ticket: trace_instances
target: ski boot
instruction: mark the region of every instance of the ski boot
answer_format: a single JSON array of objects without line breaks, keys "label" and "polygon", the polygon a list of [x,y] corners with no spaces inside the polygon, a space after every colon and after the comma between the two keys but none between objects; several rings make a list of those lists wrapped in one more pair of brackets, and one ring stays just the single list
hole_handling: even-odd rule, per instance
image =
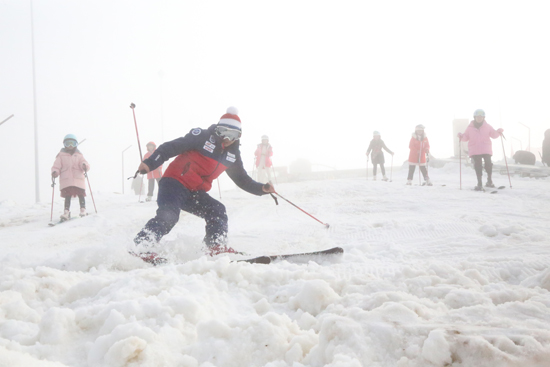
[{"label": "ski boot", "polygon": [[492,181],[487,181],[487,184],[486,182],[485,187],[491,188],[495,188],[495,186]]},{"label": "ski boot", "polygon": [[140,253],[128,252],[133,255],[140,258],[145,262],[149,263],[155,266],[160,265],[167,263],[167,259],[160,256],[157,253],[153,252],[144,252]]},{"label": "ski boot", "polygon": [[70,211],[67,209],[65,209],[64,212],[65,213],[60,216],[60,221],[63,222],[69,220],[70,220]]},{"label": "ski boot", "polygon": [[81,209],[80,207],[80,217],[83,217],[87,215],[86,208],[82,207]]},{"label": "ski boot", "polygon": [[373,181],[376,181],[377,179],[377,177],[375,176],[373,176]]},{"label": "ski boot", "polygon": [[384,174],[382,180],[383,181],[388,181],[388,179]]},{"label": "ski boot", "polygon": [[212,257],[217,255],[226,253],[231,254],[239,254],[239,252],[238,252],[232,248],[227,246],[218,244],[218,245],[211,246],[207,246],[206,250],[206,254]]},{"label": "ski boot", "polygon": [[427,178],[425,184],[428,186],[433,186],[433,184],[429,178]]},{"label": "ski boot", "polygon": [[474,190],[477,191],[484,191],[483,187],[480,185],[478,185],[474,187]]},{"label": "ski boot", "polygon": [[412,180],[407,180],[406,186],[407,185],[411,186],[412,184]]},{"label": "ski boot", "polygon": [[145,200],[147,202],[153,201],[152,200],[152,196],[147,196]]}]

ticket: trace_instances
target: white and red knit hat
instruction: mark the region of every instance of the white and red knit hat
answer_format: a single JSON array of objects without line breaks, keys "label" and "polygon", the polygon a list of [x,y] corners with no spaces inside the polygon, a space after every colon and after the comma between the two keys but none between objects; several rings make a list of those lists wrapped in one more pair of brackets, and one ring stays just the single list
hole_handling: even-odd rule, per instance
[{"label": "white and red knit hat", "polygon": [[223,115],[218,123],[219,126],[223,126],[232,129],[240,131],[242,131],[241,126],[241,121],[238,115],[238,111],[236,107],[231,106],[227,110],[226,114]]}]

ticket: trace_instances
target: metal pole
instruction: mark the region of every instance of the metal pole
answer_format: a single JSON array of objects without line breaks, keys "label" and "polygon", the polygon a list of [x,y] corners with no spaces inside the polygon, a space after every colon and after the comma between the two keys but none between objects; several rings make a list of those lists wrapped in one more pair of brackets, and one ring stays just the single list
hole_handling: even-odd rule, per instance
[{"label": "metal pole", "polygon": [[32,56],[32,69],[33,91],[33,99],[34,121],[34,131],[35,153],[35,200],[38,204],[40,201],[39,178],[39,170],[38,137],[37,108],[36,88],[35,65],[35,58],[34,35],[33,5],[33,1],[31,0],[30,4],[31,20],[31,34]]},{"label": "metal pole", "polygon": [[0,125],[1,125],[10,119],[15,115],[13,114],[7,118],[1,122],[0,121]]},{"label": "metal pole", "polygon": [[531,128],[526,125],[520,122],[517,122],[522,125],[528,129],[528,142],[527,151],[531,152],[530,151],[530,145],[531,147],[530,138],[530,132]]},{"label": "metal pole", "polygon": [[125,181],[124,176],[124,152],[130,148],[131,146],[131,145],[122,151],[122,194],[124,194],[124,185]]}]

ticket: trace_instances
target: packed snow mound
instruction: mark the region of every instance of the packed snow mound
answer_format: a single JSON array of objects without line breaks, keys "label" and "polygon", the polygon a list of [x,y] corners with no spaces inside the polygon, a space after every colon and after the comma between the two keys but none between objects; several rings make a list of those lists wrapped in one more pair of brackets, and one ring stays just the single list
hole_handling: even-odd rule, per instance
[{"label": "packed snow mound", "polygon": [[[39,204],[27,208],[2,202],[0,206],[2,253],[0,257],[0,366],[104,366],[183,366],[206,367],[263,366],[275,367],[336,366],[425,367],[429,366],[544,367],[550,358],[550,237],[547,181],[515,178],[513,189],[499,190],[497,196],[459,189],[457,168],[430,169],[434,187],[405,186],[406,171],[393,171],[393,183],[360,179],[313,181],[279,185],[276,190],[311,214],[332,225],[328,229],[284,201],[277,207],[269,196],[255,197],[237,189],[225,190],[222,195],[230,220],[230,245],[253,256],[319,250],[340,245],[346,250],[342,257],[311,258],[303,262],[275,261],[270,266],[231,261],[244,256],[207,258],[202,252],[203,220],[183,212],[176,227],[154,248],[169,258],[169,265],[154,267],[128,254],[134,236],[155,213],[156,202],[139,203],[135,195],[95,194],[99,212],[49,228],[50,204]],[[476,182],[472,172],[463,168],[463,182]],[[55,217],[63,210],[61,200],[54,202]]]}]

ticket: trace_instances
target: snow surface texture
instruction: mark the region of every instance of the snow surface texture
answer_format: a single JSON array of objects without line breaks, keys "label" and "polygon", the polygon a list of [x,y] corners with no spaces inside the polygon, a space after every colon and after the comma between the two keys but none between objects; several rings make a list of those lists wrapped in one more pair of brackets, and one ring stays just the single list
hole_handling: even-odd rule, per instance
[{"label": "snow surface texture", "polygon": [[[550,187],[547,179],[514,178],[510,190],[507,176],[496,175],[495,184],[508,187],[494,195],[472,191],[475,181],[473,170],[463,167],[463,191],[458,190],[458,164],[448,164],[440,169],[430,169],[434,187],[405,186],[405,170],[393,171],[393,182],[368,181],[364,178],[281,184],[277,188],[281,194],[331,226],[329,230],[281,199],[278,207],[269,196],[256,197],[236,189],[221,192],[230,217],[230,245],[254,255],[310,251],[341,245],[346,251],[344,256],[298,262],[279,261],[267,266],[231,261],[226,255],[213,259],[200,256],[204,222],[186,213],[159,247],[173,263],[155,268],[126,253],[133,237],[156,211],[156,203],[137,203],[137,196],[94,193],[99,213],[49,228],[50,204],[21,207],[12,201],[0,202],[0,366],[134,366],[239,367],[246,366],[293,367],[312,366],[353,367],[358,366],[419,367],[442,366],[550,366],[550,352]],[[55,217],[62,211],[62,201],[56,194]],[[89,199],[88,212],[94,212]],[[210,193],[219,199],[217,190]]]}]

